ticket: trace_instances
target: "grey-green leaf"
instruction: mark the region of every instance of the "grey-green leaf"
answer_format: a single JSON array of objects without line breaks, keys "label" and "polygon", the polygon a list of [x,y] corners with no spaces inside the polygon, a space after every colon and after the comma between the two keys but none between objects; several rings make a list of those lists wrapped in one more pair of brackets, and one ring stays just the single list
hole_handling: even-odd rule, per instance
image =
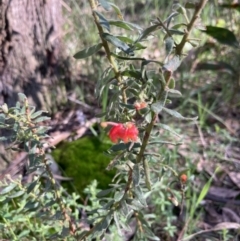
[{"label": "grey-green leaf", "polygon": [[161,112],[163,108],[163,102],[161,101],[154,103],[151,105],[151,110],[155,113],[157,114]]},{"label": "grey-green leaf", "polygon": [[159,24],[155,24],[157,25],[153,25],[149,27],[142,31],[142,32],[138,38],[135,42],[139,42],[146,38],[148,36],[153,32],[160,28]]},{"label": "grey-green leaf", "polygon": [[108,3],[111,7],[112,5],[112,7],[115,11],[119,18],[122,19],[123,18],[122,15],[121,11],[118,6],[117,6],[114,4],[110,2]]},{"label": "grey-green leaf", "polygon": [[8,193],[14,189],[17,185],[16,183],[11,183],[6,187],[4,188],[0,191],[0,195]]},{"label": "grey-green leaf", "polygon": [[122,190],[115,192],[114,199],[116,202],[119,202],[123,197],[125,193],[125,191],[123,188]]},{"label": "grey-green leaf", "polygon": [[25,101],[23,100],[27,99],[26,95],[22,93],[18,93],[18,96],[21,101]]},{"label": "grey-green leaf", "polygon": [[132,30],[131,26],[126,22],[125,21],[115,20],[109,20],[109,24],[115,26],[128,30]]},{"label": "grey-green leaf", "polygon": [[140,182],[140,171],[139,164],[135,164],[133,168],[132,178],[133,180],[133,184],[134,186],[138,186]]},{"label": "grey-green leaf", "polygon": [[167,55],[169,55],[172,51],[174,43],[174,41],[172,37],[167,37],[165,41],[165,50]]},{"label": "grey-green leaf", "polygon": [[153,103],[151,106],[151,110],[157,114],[160,113],[165,105],[166,100],[168,92],[167,94],[167,90],[166,92],[165,89],[161,97],[161,99],[157,102]]},{"label": "grey-green leaf", "polygon": [[105,196],[112,192],[115,188],[108,188],[110,189],[101,190],[101,191],[97,193],[97,197],[99,197],[97,198]]},{"label": "grey-green leaf", "polygon": [[97,44],[95,45],[80,51],[76,53],[73,57],[77,59],[83,59],[88,57],[99,51],[102,47],[103,46],[102,43]]},{"label": "grey-green leaf", "polygon": [[134,56],[134,52],[133,51],[129,46],[130,45],[128,45],[116,37],[112,35],[107,33],[103,33],[102,36],[105,40],[109,42],[120,49],[127,54],[131,56]]},{"label": "grey-green leaf", "polygon": [[44,121],[52,119],[51,118],[46,116],[42,116],[38,118],[33,121],[33,123],[43,122]]},{"label": "grey-green leaf", "polygon": [[181,137],[178,133],[173,130],[170,126],[160,123],[156,124],[156,125],[163,129],[168,131],[179,137]]},{"label": "grey-green leaf", "polygon": [[21,190],[13,194],[8,196],[8,198],[14,198],[22,196],[25,192],[24,190]]},{"label": "grey-green leaf", "polygon": [[179,119],[187,120],[191,120],[193,121],[198,119],[198,117],[188,118],[190,117],[184,117],[178,112],[174,110],[168,109],[164,107],[163,106],[163,111],[164,111],[173,116]]},{"label": "grey-green leaf", "polygon": [[135,194],[137,199],[142,205],[147,206],[146,199],[145,201],[144,195],[140,187],[141,186],[137,186],[134,188],[134,192]]},{"label": "grey-green leaf", "polygon": [[99,22],[102,27],[106,29],[110,32],[110,25],[107,19],[100,13],[96,11],[93,11],[98,15],[99,19]]},{"label": "grey-green leaf", "polygon": [[163,69],[168,71],[173,72],[180,66],[181,62],[181,60],[179,56],[175,56],[169,60],[163,67]]},{"label": "grey-green leaf", "polygon": [[110,3],[104,0],[99,0],[100,5],[107,11],[109,11],[111,9],[111,5],[109,4]]}]

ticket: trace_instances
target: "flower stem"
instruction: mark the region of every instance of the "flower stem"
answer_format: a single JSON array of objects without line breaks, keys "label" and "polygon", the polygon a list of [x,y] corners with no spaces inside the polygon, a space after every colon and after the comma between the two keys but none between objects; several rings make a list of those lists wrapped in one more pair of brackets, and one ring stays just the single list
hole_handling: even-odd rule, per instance
[{"label": "flower stem", "polygon": [[[98,29],[101,40],[107,56],[107,58],[112,67],[115,74],[115,76],[118,82],[118,86],[123,85],[123,81],[117,65],[111,53],[108,43],[102,36],[102,35],[104,32],[102,27],[99,22],[98,17],[95,12],[95,11],[97,8],[97,6],[95,0],[88,0],[92,10],[92,14],[96,25]],[[122,96],[123,100],[123,103],[127,104],[127,100],[126,91],[124,87],[121,87]]]},{"label": "flower stem", "polygon": [[191,20],[187,26],[186,32],[185,33],[181,41],[176,47],[176,55],[181,55],[184,47],[189,38],[190,35],[196,21],[199,17],[202,11],[208,0],[202,0],[198,3],[200,4],[196,4],[195,11],[191,19]]},{"label": "flower stem", "polygon": [[[152,119],[151,121],[146,127],[145,133],[143,138],[142,145],[136,159],[136,163],[140,163],[143,159],[143,164],[145,175],[146,182],[146,186],[147,186],[149,190],[149,182],[150,184],[149,175],[147,161],[144,157],[144,153],[148,143],[152,129],[153,129],[155,121],[157,117],[157,114],[153,113],[152,114]],[[201,0],[199,4],[196,6],[195,11],[192,17],[190,22],[187,26],[187,30],[180,43],[176,47],[176,55],[181,55],[186,42],[187,42],[191,32],[197,19],[201,13],[208,0]],[[160,100],[166,92],[166,88],[167,89],[170,82],[171,76],[171,74],[167,74],[167,79],[165,79],[165,85],[162,85],[162,87],[157,97],[157,100]]]}]

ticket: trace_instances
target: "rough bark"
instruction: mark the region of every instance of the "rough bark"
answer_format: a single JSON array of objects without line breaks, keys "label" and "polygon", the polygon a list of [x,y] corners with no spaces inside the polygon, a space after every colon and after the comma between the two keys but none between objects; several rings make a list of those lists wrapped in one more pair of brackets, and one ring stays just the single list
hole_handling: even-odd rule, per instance
[{"label": "rough bark", "polygon": [[[64,53],[64,49],[62,45],[62,24],[63,22],[61,0],[0,0],[0,104],[6,103],[10,106],[15,106],[20,91],[28,96],[30,103],[37,107],[37,109],[44,109],[53,112],[59,104],[66,100],[65,86],[69,84],[67,62]],[[5,168],[4,159],[13,160],[13,154],[9,151],[5,152],[4,147],[0,144],[0,170]],[[1,134],[6,134],[1,131]]]},{"label": "rough bark", "polygon": [[61,44],[62,30],[61,32],[62,22],[61,1],[57,0],[0,0],[0,90],[1,94],[0,99],[0,103],[5,102],[11,106],[16,104],[17,98],[17,93],[24,92],[37,107],[51,110],[51,108],[63,100],[64,94],[64,90],[59,83],[61,78],[64,56],[62,55],[63,51]]}]

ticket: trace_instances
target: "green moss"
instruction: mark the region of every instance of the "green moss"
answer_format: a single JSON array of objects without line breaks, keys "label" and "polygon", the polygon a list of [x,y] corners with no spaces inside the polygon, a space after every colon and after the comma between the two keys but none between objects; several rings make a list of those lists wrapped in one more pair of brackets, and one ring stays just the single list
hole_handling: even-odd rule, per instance
[{"label": "green moss", "polygon": [[84,189],[92,180],[96,179],[99,183],[98,188],[103,189],[108,188],[108,184],[112,182],[111,181],[114,175],[115,171],[107,171],[105,170],[111,159],[102,153],[110,147],[110,145],[102,142],[96,137],[85,137],[73,142],[63,144],[53,151],[52,155],[56,161],[60,166],[64,172],[65,176],[72,177],[73,181],[62,182],[62,184],[69,192],[77,191],[82,195]]}]

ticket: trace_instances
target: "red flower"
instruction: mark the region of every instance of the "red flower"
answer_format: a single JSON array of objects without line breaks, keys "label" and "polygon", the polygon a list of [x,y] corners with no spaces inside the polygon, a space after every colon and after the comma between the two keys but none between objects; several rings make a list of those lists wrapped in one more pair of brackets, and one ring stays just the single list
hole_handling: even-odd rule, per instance
[{"label": "red flower", "polygon": [[126,131],[125,132],[125,128],[123,124],[117,124],[117,125],[112,127],[109,132],[109,138],[110,138],[112,142],[117,143],[119,139],[122,139]]},{"label": "red flower", "polygon": [[107,122],[103,122],[105,123],[101,123],[102,127],[106,127],[106,125],[112,125],[112,127],[109,132],[109,138],[110,138],[112,142],[116,143],[120,140],[121,140],[125,143],[130,142],[128,141],[133,141],[133,142],[137,141],[138,135],[139,133],[137,128],[134,123],[130,122],[124,123],[126,124],[121,123]]}]

